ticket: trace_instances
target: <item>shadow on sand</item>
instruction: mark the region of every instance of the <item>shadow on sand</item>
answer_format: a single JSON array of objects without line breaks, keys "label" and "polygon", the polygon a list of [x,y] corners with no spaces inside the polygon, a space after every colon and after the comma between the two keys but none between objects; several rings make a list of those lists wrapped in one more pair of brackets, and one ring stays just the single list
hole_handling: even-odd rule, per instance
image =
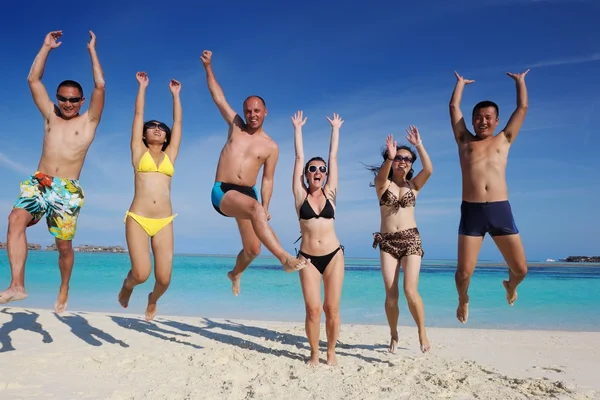
[{"label": "shadow on sand", "polygon": [[126,348],[130,346],[122,341],[115,338],[111,335],[95,327],[91,326],[87,320],[83,316],[76,314],[61,316],[55,314],[57,319],[70,327],[72,333],[88,344],[94,346],[100,346],[104,343],[101,340],[111,344],[118,344],[122,347]]},{"label": "shadow on sand", "polygon": [[12,316],[12,320],[0,326],[0,343],[2,346],[0,349],[0,353],[4,352],[13,351],[15,350],[10,335],[12,332],[20,329],[38,333],[42,336],[42,343],[52,343],[53,340],[50,334],[42,326],[37,320],[39,314],[27,310],[15,312],[9,312],[7,308],[3,308],[0,312]]},{"label": "shadow on sand", "polygon": [[165,336],[168,335],[173,335],[181,337],[189,337],[190,335],[177,332],[171,330],[167,330],[158,326],[152,322],[149,322],[133,318],[129,318],[116,316],[110,316],[111,319],[118,325],[123,328],[133,330],[142,333],[164,340],[182,344],[198,349],[202,349],[202,347],[198,345],[185,341],[179,339],[175,337]]}]

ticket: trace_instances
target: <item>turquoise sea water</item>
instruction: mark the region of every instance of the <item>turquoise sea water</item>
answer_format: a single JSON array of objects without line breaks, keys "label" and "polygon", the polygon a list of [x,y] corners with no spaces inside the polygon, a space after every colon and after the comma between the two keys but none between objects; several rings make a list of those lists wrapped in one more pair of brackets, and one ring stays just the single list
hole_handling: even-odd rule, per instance
[{"label": "turquoise sea water", "polygon": [[[546,329],[588,331],[600,331],[600,265],[588,266],[568,266],[558,263],[548,266],[531,265],[528,276],[519,288],[519,299],[514,307],[508,307],[502,282],[507,277],[507,269],[499,264],[480,263],[471,281],[469,328],[521,329]],[[237,298],[232,295],[230,282],[225,275],[234,265],[235,257],[175,255],[171,287],[159,302],[159,314],[167,315],[289,321],[303,322],[304,318],[304,305],[297,273],[285,274],[276,260],[268,257],[260,257],[251,265],[242,278],[242,292]],[[69,311],[97,311],[113,313],[123,311],[117,301],[117,294],[130,267],[128,254],[76,253],[69,300]],[[342,323],[385,324],[383,283],[377,259],[347,259],[341,306]],[[427,326],[462,327],[455,317],[457,298],[454,283],[455,260],[425,260],[422,268],[419,287],[425,306]],[[15,302],[13,306],[49,309],[53,307],[60,282],[56,252],[30,251],[26,267],[26,286],[30,296],[25,301]],[[137,287],[133,294],[127,313],[144,313],[147,295],[154,284],[152,276],[145,284]],[[6,251],[0,251],[0,289],[6,288],[10,281],[10,271]],[[415,326],[402,295],[400,301],[401,310],[400,325]]]}]

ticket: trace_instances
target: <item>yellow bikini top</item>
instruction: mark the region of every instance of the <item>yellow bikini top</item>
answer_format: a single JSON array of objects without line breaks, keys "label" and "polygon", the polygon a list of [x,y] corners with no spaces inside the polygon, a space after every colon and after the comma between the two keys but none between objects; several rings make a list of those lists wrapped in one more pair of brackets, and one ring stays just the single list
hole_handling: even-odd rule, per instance
[{"label": "yellow bikini top", "polygon": [[173,176],[174,172],[174,167],[170,159],[167,154],[163,152],[164,156],[163,160],[158,167],[149,152],[148,149],[140,159],[137,169],[137,172],[159,172],[164,174],[168,176]]}]

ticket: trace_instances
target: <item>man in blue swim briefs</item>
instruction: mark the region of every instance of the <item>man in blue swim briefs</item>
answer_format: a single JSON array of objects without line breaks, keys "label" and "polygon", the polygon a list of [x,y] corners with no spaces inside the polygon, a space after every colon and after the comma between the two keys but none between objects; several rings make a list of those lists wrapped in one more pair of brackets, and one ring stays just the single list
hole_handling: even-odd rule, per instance
[{"label": "man in blue swim briefs", "polygon": [[507,73],[516,82],[517,106],[504,129],[495,136],[494,132],[499,122],[498,106],[490,101],[482,101],[474,107],[472,115],[472,124],[475,136],[468,131],[460,107],[462,95],[465,85],[473,83],[456,73],[457,82],[449,105],[452,128],[458,146],[462,177],[462,193],[461,216],[458,233],[458,262],[455,279],[459,300],[456,316],[463,324],[467,322],[469,302],[468,289],[471,277],[474,271],[485,233],[490,234],[509,267],[509,279],[503,282],[508,303],[512,306],[517,298],[517,287],[527,275],[527,265],[523,245],[511,211],[506,180],[506,169],[510,147],[518,134],[526,115],[528,107],[528,97],[525,82],[527,71],[519,74]]},{"label": "man in blue swim briefs", "polygon": [[[207,84],[213,100],[229,127],[227,141],[221,152],[217,168],[215,182],[211,195],[213,207],[222,215],[235,218],[240,232],[243,248],[238,255],[234,269],[228,273],[234,295],[239,295],[241,274],[260,253],[261,242],[280,261],[286,272],[292,272],[306,267],[306,262],[291,255],[282,246],[268,223],[270,218],[268,207],[272,195],[274,174],[279,152],[278,145],[263,131],[263,124],[267,111],[264,100],[258,96],[250,96],[243,103],[245,121],[230,107],[220,86],[216,80],[211,65],[212,52],[205,50],[201,57],[206,73]],[[261,193],[262,205],[258,200],[258,196],[255,185],[261,166],[263,170]]]},{"label": "man in blue swim briefs", "polygon": [[9,217],[7,240],[8,254],[12,278],[9,288],[0,294],[0,304],[27,298],[24,280],[24,271],[27,254],[26,228],[39,222],[42,217],[46,217],[47,226],[56,243],[61,280],[59,292],[55,307],[57,313],[64,312],[67,305],[69,284],[74,262],[74,253],[72,247],[72,241],[75,235],[77,220],[84,201],[84,193],[79,183],[79,178],[87,152],[94,138],[104,108],[105,84],[103,73],[96,51],[96,37],[91,30],[88,51],[91,59],[94,83],[89,109],[80,116],[80,110],[85,100],[83,90],[80,84],[71,80],[64,81],[59,84],[56,92],[57,106],[50,98],[41,80],[47,59],[51,51],[61,46],[62,31],[53,31],[46,35],[44,42],[33,63],[28,78],[28,82],[34,101],[44,120],[44,133],[42,153],[36,172],[20,184],[21,192],[14,205]]}]

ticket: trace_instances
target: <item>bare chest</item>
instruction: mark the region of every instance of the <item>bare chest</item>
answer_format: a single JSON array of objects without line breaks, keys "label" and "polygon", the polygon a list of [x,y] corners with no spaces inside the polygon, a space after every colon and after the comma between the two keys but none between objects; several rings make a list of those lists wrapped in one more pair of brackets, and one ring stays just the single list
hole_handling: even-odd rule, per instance
[{"label": "bare chest", "polygon": [[268,142],[265,138],[252,136],[242,133],[232,135],[227,144],[228,152],[231,157],[238,157],[245,160],[254,160],[258,162],[264,162],[270,153],[270,146]]},{"label": "bare chest", "polygon": [[90,133],[85,124],[81,119],[74,121],[64,121],[58,120],[50,121],[45,128],[44,142],[44,146],[48,148],[66,148],[70,149],[87,148],[93,139],[93,134]]},{"label": "bare chest", "polygon": [[462,144],[460,151],[460,158],[462,163],[467,165],[480,164],[482,163],[491,164],[505,163],[507,156],[508,148],[499,141],[495,139],[494,140],[478,141],[473,141]]}]

